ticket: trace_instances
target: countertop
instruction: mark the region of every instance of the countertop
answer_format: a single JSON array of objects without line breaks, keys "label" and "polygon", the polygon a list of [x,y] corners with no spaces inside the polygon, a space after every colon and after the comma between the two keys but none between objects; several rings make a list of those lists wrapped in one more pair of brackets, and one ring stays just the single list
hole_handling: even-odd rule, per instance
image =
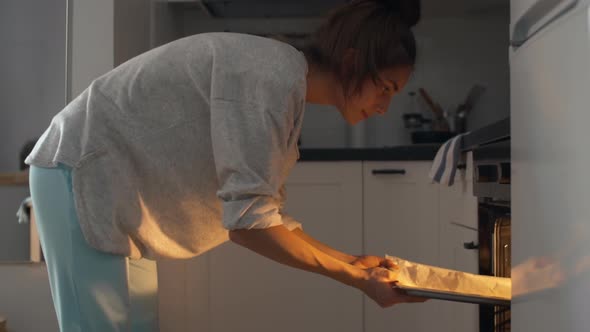
[{"label": "countertop", "polygon": [[[426,161],[433,160],[442,143],[435,144],[419,144],[395,146],[378,148],[300,148],[300,161],[409,161]],[[499,141],[508,139],[510,136],[510,119],[507,118],[473,131],[466,135],[463,140],[462,151],[469,151],[476,147]]]},{"label": "countertop", "polygon": [[359,161],[363,160],[368,161],[386,161],[433,160],[436,153],[442,144],[416,144],[414,145],[397,146],[378,148],[336,148],[300,149],[300,161]]},{"label": "countertop", "polygon": [[472,132],[468,134],[464,137],[463,142],[462,151],[468,151],[473,149],[473,148],[504,140],[510,139],[510,118],[506,118],[502,120],[483,127]]}]

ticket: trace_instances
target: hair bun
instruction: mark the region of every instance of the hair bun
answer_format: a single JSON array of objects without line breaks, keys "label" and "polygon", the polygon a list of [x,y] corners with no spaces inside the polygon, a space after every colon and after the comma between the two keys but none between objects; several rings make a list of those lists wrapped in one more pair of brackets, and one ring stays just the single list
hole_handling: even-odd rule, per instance
[{"label": "hair bun", "polygon": [[421,13],[421,9],[420,0],[378,0],[378,2],[382,4],[390,10],[394,12],[399,14],[402,21],[411,27],[417,24],[420,19]]}]

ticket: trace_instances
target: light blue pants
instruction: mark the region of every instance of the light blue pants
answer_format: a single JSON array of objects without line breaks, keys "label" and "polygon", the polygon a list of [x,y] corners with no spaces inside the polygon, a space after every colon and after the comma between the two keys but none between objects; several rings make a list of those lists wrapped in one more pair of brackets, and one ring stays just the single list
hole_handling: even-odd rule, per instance
[{"label": "light blue pants", "polygon": [[131,260],[124,257],[100,252],[89,246],[83,237],[75,209],[71,181],[71,168],[61,165],[56,168],[43,168],[32,166],[30,170],[30,186],[34,212],[44,255],[47,265],[52,296],[61,332],[83,332],[140,331],[145,332],[158,331],[157,275],[156,262],[145,260]]}]

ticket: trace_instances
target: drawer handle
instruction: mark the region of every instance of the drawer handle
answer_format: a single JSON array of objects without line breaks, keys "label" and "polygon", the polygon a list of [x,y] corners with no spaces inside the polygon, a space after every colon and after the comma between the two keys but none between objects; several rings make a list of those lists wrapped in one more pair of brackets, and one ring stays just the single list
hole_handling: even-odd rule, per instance
[{"label": "drawer handle", "polygon": [[375,169],[377,170],[372,170],[372,174],[374,175],[389,174],[399,174],[403,175],[406,174],[406,170],[404,169]]}]

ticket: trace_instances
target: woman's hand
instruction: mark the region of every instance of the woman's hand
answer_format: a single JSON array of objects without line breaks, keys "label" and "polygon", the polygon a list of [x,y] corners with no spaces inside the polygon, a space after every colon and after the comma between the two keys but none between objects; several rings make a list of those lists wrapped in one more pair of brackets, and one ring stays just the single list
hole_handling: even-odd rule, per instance
[{"label": "woman's hand", "polygon": [[393,269],[397,268],[397,266],[391,259],[387,259],[382,257],[367,255],[357,256],[350,264],[356,267],[363,269],[368,269],[378,267]]},{"label": "woman's hand", "polygon": [[367,278],[361,287],[361,290],[381,307],[384,308],[392,306],[401,303],[413,303],[426,301],[428,299],[406,295],[404,291],[395,287],[397,272],[381,267],[374,267],[366,270],[367,274]]}]

